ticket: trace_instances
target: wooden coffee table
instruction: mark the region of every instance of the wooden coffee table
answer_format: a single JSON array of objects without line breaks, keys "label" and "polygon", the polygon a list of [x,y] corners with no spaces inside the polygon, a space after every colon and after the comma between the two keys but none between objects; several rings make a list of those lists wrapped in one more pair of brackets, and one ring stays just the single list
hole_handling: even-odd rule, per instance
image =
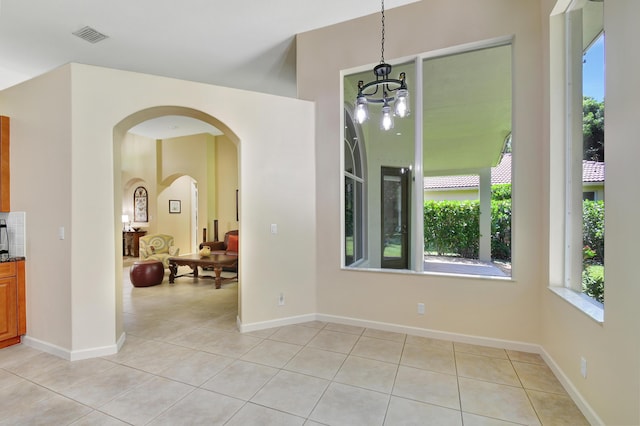
[{"label": "wooden coffee table", "polygon": [[[175,278],[184,276],[191,275],[195,278],[199,278],[198,267],[208,268],[213,268],[215,276],[207,275],[201,275],[199,277],[215,279],[215,285],[216,289],[220,288],[223,281],[237,280],[237,276],[228,278],[221,278],[222,267],[231,267],[237,265],[238,260],[237,256],[229,256],[221,254],[212,254],[204,257],[197,254],[182,255],[184,256],[168,257],[170,271],[169,280],[170,285],[174,283]],[[178,266],[189,266],[193,271],[185,274],[177,275]]]}]

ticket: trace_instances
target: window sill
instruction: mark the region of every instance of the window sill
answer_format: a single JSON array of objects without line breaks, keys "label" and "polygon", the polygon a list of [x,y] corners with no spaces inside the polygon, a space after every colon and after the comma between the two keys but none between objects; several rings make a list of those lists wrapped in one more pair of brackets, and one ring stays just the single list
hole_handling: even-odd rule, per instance
[{"label": "window sill", "polygon": [[584,313],[595,321],[601,324],[604,322],[604,309],[602,304],[582,294],[563,287],[550,286],[549,289],[550,290],[576,308]]}]

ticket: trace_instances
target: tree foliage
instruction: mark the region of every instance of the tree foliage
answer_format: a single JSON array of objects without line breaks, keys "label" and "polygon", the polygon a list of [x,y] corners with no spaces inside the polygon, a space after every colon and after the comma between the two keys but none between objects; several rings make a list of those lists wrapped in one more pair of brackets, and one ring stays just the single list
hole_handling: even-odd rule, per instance
[{"label": "tree foliage", "polygon": [[583,160],[604,162],[604,102],[599,102],[592,97],[584,96],[583,99]]}]

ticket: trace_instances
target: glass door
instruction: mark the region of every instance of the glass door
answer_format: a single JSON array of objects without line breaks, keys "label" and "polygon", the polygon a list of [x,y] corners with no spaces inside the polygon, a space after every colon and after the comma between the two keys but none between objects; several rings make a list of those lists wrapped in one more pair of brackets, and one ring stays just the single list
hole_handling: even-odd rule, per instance
[{"label": "glass door", "polygon": [[382,251],[381,267],[392,269],[409,269],[409,212],[410,168],[387,167],[383,166],[381,170],[381,219]]}]

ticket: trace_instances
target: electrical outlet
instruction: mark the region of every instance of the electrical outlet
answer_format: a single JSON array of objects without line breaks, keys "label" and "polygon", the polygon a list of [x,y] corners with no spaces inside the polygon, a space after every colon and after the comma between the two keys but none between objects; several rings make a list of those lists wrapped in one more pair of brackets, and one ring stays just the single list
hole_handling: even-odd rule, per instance
[{"label": "electrical outlet", "polygon": [[583,378],[586,378],[587,376],[587,360],[583,357],[581,357],[580,360],[580,371]]},{"label": "electrical outlet", "polygon": [[285,298],[283,293],[280,293],[278,300],[278,305],[281,306],[285,305]]},{"label": "electrical outlet", "polygon": [[417,313],[421,315],[424,315],[425,313],[425,307],[424,303],[418,303],[417,308]]}]

